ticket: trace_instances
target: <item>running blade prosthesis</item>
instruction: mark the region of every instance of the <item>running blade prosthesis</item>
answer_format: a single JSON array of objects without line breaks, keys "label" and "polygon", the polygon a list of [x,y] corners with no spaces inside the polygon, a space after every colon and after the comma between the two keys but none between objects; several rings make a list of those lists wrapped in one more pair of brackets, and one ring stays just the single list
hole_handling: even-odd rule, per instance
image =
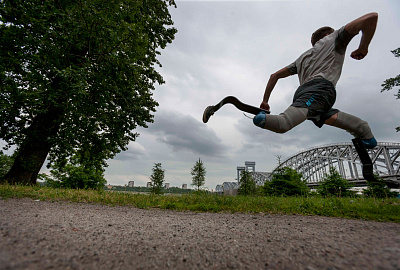
[{"label": "running blade prosthesis", "polygon": [[371,159],[366,149],[364,144],[360,138],[354,138],[356,139],[352,139],[353,144],[358,154],[362,164],[362,170],[365,181],[366,180],[370,182],[378,182],[379,180],[375,178],[374,174],[373,173],[373,164]]},{"label": "running blade prosthesis", "polygon": [[209,119],[214,113],[215,112],[214,110],[214,106],[208,106],[205,110],[203,114],[203,119],[202,119],[204,123],[207,123]]},{"label": "running blade prosthesis", "polygon": [[203,114],[203,119],[202,119],[204,123],[207,123],[210,117],[223,106],[226,104],[231,104],[233,105],[240,110],[251,114],[256,115],[262,111],[267,114],[271,113],[269,111],[247,104],[243,103],[235,97],[233,96],[228,96],[224,98],[219,102],[219,103],[213,106],[208,106],[205,110]]}]

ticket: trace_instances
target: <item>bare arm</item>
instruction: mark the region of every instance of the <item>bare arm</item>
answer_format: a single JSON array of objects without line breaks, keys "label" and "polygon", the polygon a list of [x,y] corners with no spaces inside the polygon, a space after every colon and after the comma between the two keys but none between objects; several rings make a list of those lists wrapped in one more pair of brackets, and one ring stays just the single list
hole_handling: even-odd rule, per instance
[{"label": "bare arm", "polygon": [[378,18],[378,14],[374,12],[370,13],[364,15],[357,19],[351,22],[345,26],[346,31],[351,34],[357,34],[362,30],[362,35],[360,43],[358,49],[351,53],[351,57],[357,60],[363,59],[368,53],[368,48],[371,41],[374,35],[376,29]]},{"label": "bare arm", "polygon": [[276,72],[271,75],[266,87],[264,95],[263,101],[260,106],[260,108],[268,110],[270,109],[270,107],[268,103],[271,93],[274,88],[276,84],[279,79],[287,77],[291,75],[292,75],[287,67],[286,67]]}]

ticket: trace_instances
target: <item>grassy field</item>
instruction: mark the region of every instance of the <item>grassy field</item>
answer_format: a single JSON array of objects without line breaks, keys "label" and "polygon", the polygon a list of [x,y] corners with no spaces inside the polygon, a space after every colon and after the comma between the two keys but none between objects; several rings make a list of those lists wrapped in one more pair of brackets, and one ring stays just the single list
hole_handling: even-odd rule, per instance
[{"label": "grassy field", "polygon": [[0,185],[0,199],[5,200],[11,198],[29,198],[37,200],[56,201],[65,201],[83,203],[104,204],[114,206],[127,206],[147,209],[156,208],[183,211],[216,212],[270,214],[286,214],[315,215],[379,221],[400,223],[400,200],[396,198],[392,199],[383,199],[359,197],[353,198],[342,198],[334,197],[326,198],[318,196],[298,197],[276,197],[272,196],[268,197],[248,196],[225,196],[210,194],[169,195],[150,195],[103,191],[89,190],[58,189],[46,187],[18,186],[10,185]]}]

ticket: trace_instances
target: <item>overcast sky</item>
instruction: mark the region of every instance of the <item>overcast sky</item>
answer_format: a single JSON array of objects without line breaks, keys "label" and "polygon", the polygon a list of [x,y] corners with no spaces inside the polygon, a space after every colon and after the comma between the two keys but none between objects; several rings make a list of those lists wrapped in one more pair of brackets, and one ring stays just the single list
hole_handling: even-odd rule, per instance
[{"label": "overcast sky", "polygon": [[[400,126],[400,101],[395,98],[398,89],[381,93],[381,85],[385,79],[393,77],[400,73],[400,59],[394,57],[390,51],[400,47],[400,0],[320,1],[177,1],[177,8],[169,8],[178,32],[174,41],[164,50],[159,58],[163,67],[158,69],[166,83],[155,88],[154,97],[160,104],[155,115],[155,122],[149,125],[148,129],[138,128],[140,135],[136,142],[131,142],[128,150],[117,155],[113,160],[109,160],[105,174],[108,184],[123,185],[135,180],[135,186],[146,186],[155,163],[161,163],[166,172],[165,179],[172,186],[181,187],[183,183],[191,185],[191,169],[199,158],[203,161],[207,172],[205,186],[212,190],[219,183],[236,181],[236,166],[244,166],[244,161],[256,161],[256,171],[272,171],[277,165],[277,156],[281,156],[282,160],[296,153],[311,147],[333,143],[350,142],[351,135],[341,130],[326,126],[320,129],[308,121],[285,134],[277,134],[255,127],[251,121],[232,105],[223,106],[205,125],[202,121],[202,113],[207,106],[216,104],[225,96],[232,95],[247,103],[257,106],[261,103],[265,87],[270,74],[290,64],[302,53],[311,47],[310,40],[311,34],[320,26],[330,26],[336,29],[366,13],[374,11],[379,13],[378,27],[366,58],[360,61],[350,59],[350,53],[358,47],[361,34],[354,38],[348,48],[341,78],[337,85],[337,99],[334,107],[357,116],[369,122],[375,136],[379,142],[400,142],[400,133],[395,132],[395,127]],[[272,114],[279,114],[291,104],[293,94],[299,85],[297,75],[279,81],[270,99]]]},{"label": "overcast sky", "polygon": [[[311,47],[310,38],[313,31],[322,26],[330,26],[336,29],[366,13],[374,11],[379,13],[378,27],[366,58],[359,62],[348,57],[358,46],[361,34],[354,38],[348,48],[341,78],[337,85],[337,99],[334,107],[357,116],[369,122],[375,136],[379,142],[399,142],[400,134],[395,132],[395,127],[400,125],[400,101],[393,97],[397,90],[381,93],[381,84],[386,79],[400,74],[400,59],[394,57],[390,51],[400,47],[400,1],[360,1],[176,1],[178,7],[169,9],[178,32],[175,39],[163,52],[160,58],[163,67],[159,69],[166,83],[157,87],[154,96],[160,105],[155,115],[155,122],[146,129],[138,129],[140,137],[129,145],[129,151],[118,154],[114,160],[110,160],[105,174],[109,184],[123,185],[132,179],[136,186],[144,186],[149,180],[154,163],[161,163],[166,172],[165,179],[172,186],[181,187],[182,183],[191,184],[190,170],[200,157],[207,170],[205,187],[212,189],[226,181],[236,181],[236,166],[244,166],[244,161],[256,161],[256,171],[271,171],[277,166],[277,156],[281,156],[282,160],[300,151],[316,146],[351,141],[351,135],[341,130],[326,126],[320,129],[308,121],[285,134],[277,134],[255,127],[251,121],[232,105],[226,105],[210,118],[207,124],[202,123],[202,115],[205,108],[218,102],[225,96],[234,95],[244,102],[257,106],[261,103],[265,87],[270,74],[291,63],[303,52]],[[297,75],[279,81],[270,99],[271,111],[275,114],[280,113],[291,104],[292,96],[298,85]]]}]

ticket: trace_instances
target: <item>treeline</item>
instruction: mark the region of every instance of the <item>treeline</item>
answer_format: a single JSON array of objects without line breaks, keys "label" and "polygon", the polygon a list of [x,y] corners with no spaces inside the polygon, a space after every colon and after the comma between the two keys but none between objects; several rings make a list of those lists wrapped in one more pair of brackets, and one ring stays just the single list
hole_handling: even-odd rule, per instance
[{"label": "treeline", "polygon": [[[353,186],[352,184],[341,176],[335,168],[331,167],[329,173],[325,175],[319,186],[313,191],[308,187],[306,182],[303,178],[302,174],[293,169],[288,167],[284,167],[276,171],[272,176],[271,181],[267,181],[261,186],[256,186],[256,184],[252,177],[250,172],[243,171],[240,180],[240,185],[238,189],[238,195],[245,195],[272,196],[309,196],[318,195],[326,197],[354,197],[359,196],[356,191],[352,190]],[[380,180],[376,182],[367,182],[367,188],[362,191],[363,196],[369,197],[392,198],[397,197],[399,193],[391,190],[387,186],[384,181]],[[375,177],[379,180],[379,175]]]},{"label": "treeline", "polygon": [[[104,188],[105,190],[116,191],[136,192],[151,193],[152,191],[152,189],[151,188],[143,187],[138,186],[138,187],[118,186],[114,186],[110,189],[106,187]],[[167,189],[162,187],[161,192],[162,193],[183,194],[188,194],[192,192],[192,190],[190,189],[184,189],[176,187],[171,187]]]}]

